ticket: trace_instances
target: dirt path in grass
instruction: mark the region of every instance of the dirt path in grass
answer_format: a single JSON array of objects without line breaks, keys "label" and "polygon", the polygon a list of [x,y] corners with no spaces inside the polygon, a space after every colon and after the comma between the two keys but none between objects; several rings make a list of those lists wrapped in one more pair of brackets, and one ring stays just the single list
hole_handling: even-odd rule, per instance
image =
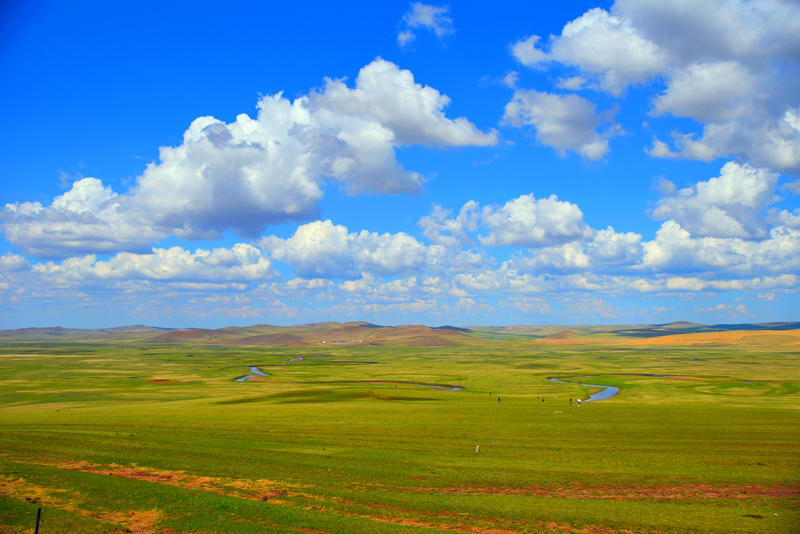
[{"label": "dirt path in grass", "polygon": [[[448,510],[432,511],[418,510],[380,503],[365,494],[366,501],[362,502],[335,496],[317,494],[311,485],[282,482],[193,475],[185,472],[114,464],[103,465],[84,462],[53,461],[48,463],[29,462],[63,469],[138,480],[144,482],[211,492],[227,496],[334,515],[369,520],[384,523],[446,531],[469,532],[480,534],[511,534],[533,530],[591,534],[596,533],[631,532],[595,525],[579,526],[549,522],[471,516]],[[719,499],[783,499],[800,497],[800,485],[747,485],[667,484],[644,486],[625,486],[572,484],[552,487],[534,486],[519,488],[496,486],[476,486],[399,488],[377,484],[381,491],[438,494],[479,495],[515,495],[539,498],[677,501]],[[84,509],[79,495],[63,489],[37,487],[23,479],[0,476],[0,493],[16,499],[38,502],[116,525],[135,533],[153,532],[163,517],[162,511],[105,512]]]}]

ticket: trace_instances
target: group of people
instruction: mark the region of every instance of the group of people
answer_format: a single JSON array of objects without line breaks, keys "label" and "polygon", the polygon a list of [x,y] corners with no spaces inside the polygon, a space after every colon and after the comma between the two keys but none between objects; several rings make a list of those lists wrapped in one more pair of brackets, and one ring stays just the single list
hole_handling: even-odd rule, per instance
[{"label": "group of people", "polygon": [[[577,406],[580,407],[581,405],[582,399],[578,398],[577,401]],[[573,398],[571,397],[570,396],[569,401],[570,406],[574,405],[573,404]],[[539,397],[538,395],[536,399],[541,398],[541,401],[543,402],[545,401],[545,397],[543,396]],[[557,400],[558,398],[556,395],[555,399]]]}]

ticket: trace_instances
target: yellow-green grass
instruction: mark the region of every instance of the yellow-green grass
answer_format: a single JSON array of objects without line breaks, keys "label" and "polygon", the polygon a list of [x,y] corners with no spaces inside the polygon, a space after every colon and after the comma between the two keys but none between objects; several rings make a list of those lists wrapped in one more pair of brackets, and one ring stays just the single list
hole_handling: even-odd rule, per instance
[{"label": "yellow-green grass", "polygon": [[[791,532],[800,521],[800,353],[795,346],[631,347],[592,345],[537,345],[523,341],[487,340],[482,345],[434,347],[312,347],[300,349],[188,345],[9,343],[0,347],[0,532],[30,532],[39,506],[43,506],[42,532],[408,532],[434,529],[529,532],[565,531],[704,532]],[[622,391],[611,400],[569,406],[569,397],[586,399],[593,388],[552,382],[547,377],[587,376],[581,382],[619,386]],[[271,375],[258,382],[233,382],[253,364]],[[465,390],[448,392],[414,383],[461,385]]]}]

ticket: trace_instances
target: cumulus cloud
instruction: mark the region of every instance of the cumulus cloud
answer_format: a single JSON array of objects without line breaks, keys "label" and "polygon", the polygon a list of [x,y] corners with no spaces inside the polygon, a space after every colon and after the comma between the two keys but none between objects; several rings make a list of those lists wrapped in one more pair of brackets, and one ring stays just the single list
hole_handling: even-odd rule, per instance
[{"label": "cumulus cloud", "polygon": [[470,237],[469,232],[474,232],[477,228],[480,214],[479,205],[476,201],[472,200],[464,204],[455,218],[448,218],[452,212],[438,205],[434,205],[432,213],[421,218],[419,223],[426,238],[433,243],[445,246],[454,247],[466,244],[470,244],[475,241]]},{"label": "cumulus cloud", "polygon": [[389,276],[417,269],[425,263],[428,250],[426,246],[407,234],[401,232],[396,234],[380,234],[364,230],[359,233],[350,233],[345,226],[333,224],[330,220],[313,222],[300,226],[292,237],[285,239],[270,236],[262,239],[261,246],[276,259],[285,261],[292,266],[296,275],[305,278],[355,278],[365,271],[385,276]]},{"label": "cumulus cloud", "polygon": [[602,125],[613,122],[614,109],[597,114],[594,103],[577,95],[560,95],[532,90],[517,90],[505,109],[504,121],[514,126],[535,125],[537,140],[556,149],[563,156],[566,150],[574,150],[590,161],[601,159],[609,150],[608,139],[618,133],[618,128],[612,125],[602,132],[597,131]]},{"label": "cumulus cloud", "polygon": [[567,201],[560,201],[555,195],[542,199],[536,199],[532,193],[509,200],[503,205],[489,205],[482,208],[478,202],[470,200],[461,207],[457,216],[451,217],[451,211],[435,204],[432,213],[421,218],[419,222],[425,235],[431,242],[447,247],[455,247],[479,243],[484,246],[510,246],[537,247],[591,239],[595,232],[584,223],[583,214],[578,206]]},{"label": "cumulus cloud", "polygon": [[37,202],[8,203],[0,213],[6,239],[19,247],[27,254],[44,258],[62,257],[76,253],[95,252],[106,253],[120,250],[143,251],[154,241],[163,238],[165,234],[154,227],[145,213],[131,208],[130,196],[119,196],[95,178],[84,178],[73,183],[71,189],[56,198],[48,207]]},{"label": "cumulus cloud", "polygon": [[515,257],[514,262],[523,272],[562,272],[579,271],[602,272],[631,270],[643,258],[642,235],[632,232],[617,232],[610,226],[605,229],[596,231],[590,241],[573,241],[559,245],[539,248],[526,255]]},{"label": "cumulus cloud", "polygon": [[583,213],[577,205],[566,201],[561,201],[554,195],[544,199],[536,199],[531,193],[512,199],[502,206],[485,206],[481,214],[482,225],[490,232],[479,237],[479,242],[485,246],[518,246],[533,247],[591,238],[595,232],[583,222]]},{"label": "cumulus cloud", "polygon": [[8,203],[0,214],[6,238],[27,253],[46,258],[64,257],[77,253],[145,250],[154,242],[170,234],[189,239],[213,239],[228,229],[248,238],[259,235],[268,225],[290,221],[304,221],[317,216],[324,180],[336,181],[349,193],[415,193],[421,189],[422,176],[401,166],[394,155],[397,147],[411,145],[443,147],[496,144],[497,134],[481,132],[465,118],[450,119],[443,113],[450,99],[435,89],[415,83],[412,73],[380,58],[361,69],[352,89],[344,81],[327,79],[323,88],[291,101],[278,94],[261,98],[255,119],[243,113],[230,124],[208,116],[196,119],[185,133],[181,146],[160,148],[160,160],[149,165],[128,194],[117,194],[96,178],[83,178],[47,207],[36,202]]},{"label": "cumulus cloud", "polygon": [[450,10],[449,6],[437,6],[414,2],[403,16],[402,21],[402,27],[397,36],[398,42],[401,47],[405,47],[416,39],[416,35],[415,30],[424,29],[432,32],[440,39],[455,32],[453,22],[449,14]]},{"label": "cumulus cloud", "polygon": [[701,182],[667,195],[659,201],[653,212],[654,217],[661,219],[673,219],[684,228],[699,236],[756,238],[764,237],[767,232],[765,213],[767,206],[775,201],[774,191],[779,176],[775,173],[728,161],[721,169],[720,176]]},{"label": "cumulus cloud", "polygon": [[533,66],[544,62],[553,61],[575,66],[597,78],[601,87],[613,94],[620,94],[628,85],[645,82],[664,68],[667,64],[667,58],[659,46],[644,37],[628,18],[614,15],[600,8],[594,8],[565,25],[560,36],[555,36],[549,44],[550,51],[545,52],[535,47],[540,38],[535,35],[516,43],[512,48],[513,55],[524,65]]},{"label": "cumulus cloud", "polygon": [[672,220],[664,222],[653,240],[643,243],[644,255],[640,268],[660,272],[694,272],[713,273],[713,276],[724,277],[732,274],[787,273],[797,272],[800,268],[800,230],[783,227],[775,227],[771,229],[767,238],[760,241],[755,241],[738,238],[694,237],[678,223]]},{"label": "cumulus cloud", "polygon": [[756,83],[755,77],[740,63],[733,61],[723,61],[708,63],[696,63],[677,73],[672,79],[665,92],[654,99],[652,114],[657,115],[669,113],[678,116],[691,117],[701,121],[720,121],[738,118],[750,111],[749,101]]},{"label": "cumulus cloud", "polygon": [[667,87],[653,99],[652,113],[657,116],[670,115],[692,119],[701,123],[701,132],[676,132],[671,148],[664,139],[657,139],[647,152],[653,156],[705,160],[733,155],[742,156],[755,165],[793,173],[800,173],[800,130],[797,126],[800,105],[800,3],[788,0],[760,0],[751,2],[719,0],[683,0],[668,2],[653,0],[617,0],[609,11],[595,7],[564,26],[560,34],[545,41],[534,35],[512,46],[512,53],[523,65],[545,67],[553,61],[574,68],[586,83],[569,84],[572,88],[595,87],[618,97],[631,85],[663,80]]},{"label": "cumulus cloud", "polygon": [[60,263],[48,262],[34,265],[33,270],[37,273],[63,280],[89,281],[98,280],[141,280],[183,282],[208,281],[212,282],[233,281],[256,281],[274,278],[275,274],[270,260],[255,247],[241,242],[230,248],[219,248],[211,250],[199,249],[192,252],[176,246],[168,249],[153,249],[150,254],[119,253],[104,261],[98,261],[95,255],[69,258]]}]

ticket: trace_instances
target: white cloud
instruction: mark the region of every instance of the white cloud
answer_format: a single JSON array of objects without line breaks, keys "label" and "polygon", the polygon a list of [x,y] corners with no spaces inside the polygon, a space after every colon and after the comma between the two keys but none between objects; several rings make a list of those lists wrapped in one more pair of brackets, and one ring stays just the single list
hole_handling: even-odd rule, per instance
[{"label": "white cloud", "polygon": [[800,229],[800,209],[795,209],[793,213],[786,210],[778,210],[774,209],[769,212],[768,220],[774,224],[796,229]]},{"label": "white cloud", "polygon": [[30,270],[31,266],[27,259],[22,256],[11,253],[6,253],[0,256],[0,273],[25,271]]},{"label": "white cloud", "polygon": [[591,272],[602,272],[628,270],[641,261],[643,250],[641,243],[642,236],[633,232],[618,233],[610,226],[605,229],[596,231],[590,241],[573,241],[559,245],[544,247],[529,251],[528,255],[515,256],[514,262],[523,272],[572,272],[576,271]]},{"label": "white cloud", "polygon": [[672,220],[668,220],[662,224],[654,240],[643,243],[645,257],[639,267],[657,272],[702,272],[717,277],[725,277],[731,275],[774,273],[792,273],[800,270],[800,231],[783,227],[772,228],[767,239],[760,241],[745,240],[740,238],[692,237],[691,233]]},{"label": "white cloud", "polygon": [[519,62],[526,66],[533,67],[538,64],[549,60],[548,55],[535,46],[541,38],[536,35],[532,35],[515,43],[511,47],[511,53]]},{"label": "white cloud", "polygon": [[677,116],[690,117],[700,121],[717,121],[735,119],[753,110],[749,101],[757,80],[744,65],[733,61],[722,61],[707,63],[696,63],[679,72],[671,79],[666,91],[653,100],[653,114],[658,115],[669,113]]},{"label": "white cloud", "polygon": [[403,27],[398,33],[397,39],[400,46],[405,47],[416,39],[416,35],[414,30],[423,29],[431,31],[440,39],[455,32],[453,22],[449,15],[450,10],[449,6],[437,6],[425,4],[418,2],[413,2],[408,11],[404,14],[402,19]]},{"label": "white cloud", "polygon": [[230,248],[219,248],[211,250],[199,249],[193,252],[177,247],[166,249],[153,249],[151,254],[118,253],[108,260],[98,262],[95,255],[89,255],[67,259],[58,264],[50,262],[33,265],[33,270],[42,275],[65,281],[124,280],[148,280],[155,281],[188,282],[258,281],[273,278],[275,274],[269,259],[256,248],[247,244],[239,243]]},{"label": "white cloud", "polygon": [[361,69],[353,89],[340,80],[327,79],[323,89],[290,101],[278,94],[264,97],[259,103],[256,119],[242,113],[230,124],[208,116],[196,119],[185,133],[181,146],[160,148],[160,161],[149,165],[128,194],[119,195],[94,178],[84,178],[46,207],[34,202],[9,204],[0,213],[6,238],[27,253],[42,257],[64,257],[75,253],[147,250],[149,245],[171,234],[190,239],[211,239],[230,229],[244,236],[257,236],[270,224],[315,218],[325,179],[337,182],[349,193],[415,193],[421,188],[422,176],[404,169],[395,158],[395,147],[417,144],[440,147],[496,144],[495,132],[483,133],[465,118],[448,119],[443,112],[450,99],[435,89],[415,83],[412,73],[380,58]]},{"label": "white cloud", "polygon": [[491,233],[479,237],[479,242],[485,246],[516,246],[533,247],[591,238],[595,233],[583,222],[583,214],[578,206],[566,201],[560,201],[554,194],[545,199],[537,199],[531,194],[514,198],[502,206],[488,206],[483,208],[481,215],[482,223]]},{"label": "white cloud", "polygon": [[515,71],[508,72],[503,78],[502,81],[505,86],[512,89],[516,89],[519,79],[519,72]]},{"label": "white cloud", "polygon": [[767,233],[766,222],[764,217],[767,206],[775,200],[774,192],[778,177],[775,173],[728,161],[721,169],[720,176],[677,191],[662,198],[652,212],[655,217],[661,219],[673,219],[683,228],[701,236],[756,238],[764,237]]},{"label": "white cloud", "polygon": [[663,140],[655,140],[648,153],[656,157],[696,159],[707,161],[717,157],[740,156],[757,166],[796,174],[800,172],[800,110],[800,3],[789,0],[679,0],[667,2],[659,0],[616,0],[609,12],[595,7],[564,26],[560,34],[543,43],[535,36],[515,44],[511,51],[522,64],[534,66],[556,62],[575,68],[587,83],[563,85],[571,88],[596,87],[619,97],[631,85],[664,80],[667,88],[653,99],[653,113],[658,116],[668,114],[701,122],[701,132],[677,132],[673,149]]},{"label": "white cloud", "polygon": [[261,247],[270,252],[273,258],[285,261],[292,266],[296,275],[305,278],[354,278],[365,272],[389,276],[419,269],[426,261],[428,249],[411,236],[402,232],[395,234],[380,234],[364,230],[359,233],[350,233],[345,226],[335,225],[329,220],[312,222],[299,227],[293,236],[287,239],[282,239],[272,236],[261,239]]},{"label": "white cloud", "polygon": [[412,31],[408,30],[399,31],[397,37],[398,43],[402,48],[408,45],[416,39],[416,35]]},{"label": "white cloud", "polygon": [[669,159],[687,159],[703,161],[707,162],[715,159],[718,155],[715,149],[701,141],[697,140],[693,134],[681,134],[678,132],[673,132],[673,139],[677,150],[672,150],[668,144],[657,138],[653,139],[652,147],[644,149],[646,153],[654,157]]},{"label": "white cloud", "polygon": [[467,233],[476,231],[480,214],[479,205],[476,201],[472,200],[463,205],[455,219],[447,219],[451,212],[438,205],[434,205],[432,213],[421,218],[419,224],[425,236],[433,243],[450,247],[454,247],[475,242]]},{"label": "white cloud", "polygon": [[531,66],[548,61],[554,61],[577,67],[587,73],[597,77],[601,86],[613,94],[620,94],[628,85],[645,82],[662,70],[667,63],[667,58],[658,46],[643,36],[627,18],[612,15],[600,8],[594,8],[564,26],[561,35],[551,38],[548,53],[534,47],[538,40],[538,36],[533,36],[514,45],[511,52],[521,63]]},{"label": "white cloud", "polygon": [[71,254],[95,251],[104,253],[120,250],[138,251],[147,250],[150,243],[162,238],[165,234],[152,226],[145,213],[130,208],[130,197],[118,195],[95,178],[84,178],[73,183],[71,189],[54,199],[50,206],[45,207],[38,202],[28,202],[7,204],[0,214],[6,239],[17,245],[27,254],[44,258],[61,257]]},{"label": "white cloud", "polygon": [[412,72],[400,69],[393,63],[381,59],[377,59],[360,70],[355,89],[350,89],[341,80],[327,80],[324,90],[319,93],[313,93],[310,99],[311,108],[321,118],[329,119],[336,130],[346,130],[346,124],[340,123],[360,120],[370,126],[385,128],[389,132],[392,143],[396,145],[457,146],[490,146],[496,144],[497,136],[494,132],[486,133],[481,132],[465,118],[447,119],[443,110],[450,104],[450,99],[433,88],[416,84]]},{"label": "white cloud", "polygon": [[557,86],[562,89],[570,90],[575,91],[582,89],[586,84],[587,80],[582,76],[572,76],[565,78],[561,79],[557,82]]},{"label": "white cloud", "polygon": [[698,311],[724,314],[732,317],[741,316],[748,316],[750,315],[745,304],[732,305],[734,304],[723,304],[721,303],[716,305],[702,308]]},{"label": "white cloud", "polygon": [[603,132],[598,132],[598,128],[607,123],[613,123],[613,110],[597,113],[594,104],[587,99],[574,95],[559,95],[531,90],[517,90],[505,109],[504,120],[514,126],[535,125],[537,140],[546,145],[555,148],[563,156],[566,150],[575,150],[588,160],[600,160],[609,150],[608,139],[617,134],[618,130],[613,124]]}]

